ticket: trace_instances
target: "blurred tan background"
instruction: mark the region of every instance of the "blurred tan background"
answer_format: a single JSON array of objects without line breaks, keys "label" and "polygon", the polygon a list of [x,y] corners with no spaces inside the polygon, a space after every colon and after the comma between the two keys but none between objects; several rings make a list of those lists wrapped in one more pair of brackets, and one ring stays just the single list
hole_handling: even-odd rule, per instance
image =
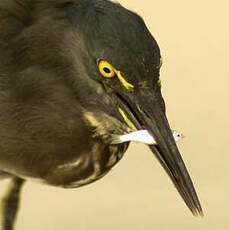
[{"label": "blurred tan background", "polygon": [[[162,81],[163,93],[167,106],[167,114],[172,128],[182,131],[187,137],[178,144],[198,192],[206,217],[202,220],[195,219],[189,211],[160,166],[146,146],[139,144],[132,144],[122,161],[103,179],[88,186],[73,190],[68,190],[32,183],[27,183],[22,194],[22,204],[17,223],[17,230],[36,230],[40,229],[51,230],[75,229],[80,230],[115,230],[119,229],[132,230],[142,229],[147,230],[157,229],[162,230],[191,230],[195,229],[208,230],[229,230],[229,152],[228,148],[229,116],[229,36],[228,23],[229,1],[223,0],[214,1],[210,0],[194,0],[190,1],[176,0],[170,1],[126,0],[121,4],[139,13],[145,20],[148,27],[159,43],[164,61],[162,69]],[[1,186],[1,195],[6,187],[7,181],[2,181]]]}]

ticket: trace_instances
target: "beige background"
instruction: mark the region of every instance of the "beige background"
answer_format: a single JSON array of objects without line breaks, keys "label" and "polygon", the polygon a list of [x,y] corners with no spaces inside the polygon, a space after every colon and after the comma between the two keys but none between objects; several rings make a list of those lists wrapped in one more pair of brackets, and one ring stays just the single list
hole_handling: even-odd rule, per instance
[{"label": "beige background", "polygon": [[[229,229],[229,169],[228,165],[229,157],[228,147],[229,111],[228,105],[229,95],[229,40],[228,23],[229,1],[225,0],[194,0],[190,1],[176,0],[155,1],[143,0],[124,0],[123,4],[143,16],[148,26],[160,45],[164,61],[162,72],[163,94],[166,100],[168,117],[173,128],[183,131],[187,138],[178,145],[192,176],[204,210],[205,218],[201,220],[193,218],[162,169],[146,146],[139,144],[133,144],[121,162],[103,179],[91,185],[76,190],[66,190],[27,182],[23,192],[22,206],[17,223],[17,230],[36,230],[40,229],[51,230],[75,229],[80,230],[113,230],[122,229],[129,230],[150,229],[168,230],[198,229],[205,230],[224,230]],[[7,181],[2,181],[1,186],[1,195],[6,186]]]}]

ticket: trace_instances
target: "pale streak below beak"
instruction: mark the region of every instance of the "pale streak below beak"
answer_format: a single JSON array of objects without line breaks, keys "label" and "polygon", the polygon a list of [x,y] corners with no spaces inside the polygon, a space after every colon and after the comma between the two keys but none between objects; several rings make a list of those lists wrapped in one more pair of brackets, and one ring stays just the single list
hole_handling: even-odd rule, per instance
[{"label": "pale streak below beak", "polygon": [[[121,143],[133,141],[134,142],[138,142],[151,145],[156,145],[156,142],[153,136],[149,134],[150,133],[146,130],[145,129],[136,131],[123,135],[112,135],[112,139],[111,143],[114,144],[119,144]],[[175,130],[172,131],[173,135],[173,136],[176,142],[184,138],[185,137],[182,133]]]}]

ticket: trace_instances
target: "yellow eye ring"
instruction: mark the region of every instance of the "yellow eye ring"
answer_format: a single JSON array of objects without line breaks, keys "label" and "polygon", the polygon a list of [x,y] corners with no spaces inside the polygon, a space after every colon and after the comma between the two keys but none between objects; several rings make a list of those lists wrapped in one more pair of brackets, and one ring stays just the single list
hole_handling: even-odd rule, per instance
[{"label": "yellow eye ring", "polygon": [[100,60],[98,64],[98,66],[99,70],[103,77],[110,78],[114,77],[116,74],[113,66],[108,62],[104,60]]}]

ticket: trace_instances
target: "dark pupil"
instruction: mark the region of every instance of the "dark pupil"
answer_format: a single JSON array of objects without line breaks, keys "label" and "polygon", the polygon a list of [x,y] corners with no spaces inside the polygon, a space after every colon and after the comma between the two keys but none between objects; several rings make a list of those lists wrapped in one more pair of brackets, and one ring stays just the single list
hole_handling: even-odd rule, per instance
[{"label": "dark pupil", "polygon": [[110,73],[111,73],[110,69],[106,67],[103,68],[103,69],[105,73],[109,74]]}]

